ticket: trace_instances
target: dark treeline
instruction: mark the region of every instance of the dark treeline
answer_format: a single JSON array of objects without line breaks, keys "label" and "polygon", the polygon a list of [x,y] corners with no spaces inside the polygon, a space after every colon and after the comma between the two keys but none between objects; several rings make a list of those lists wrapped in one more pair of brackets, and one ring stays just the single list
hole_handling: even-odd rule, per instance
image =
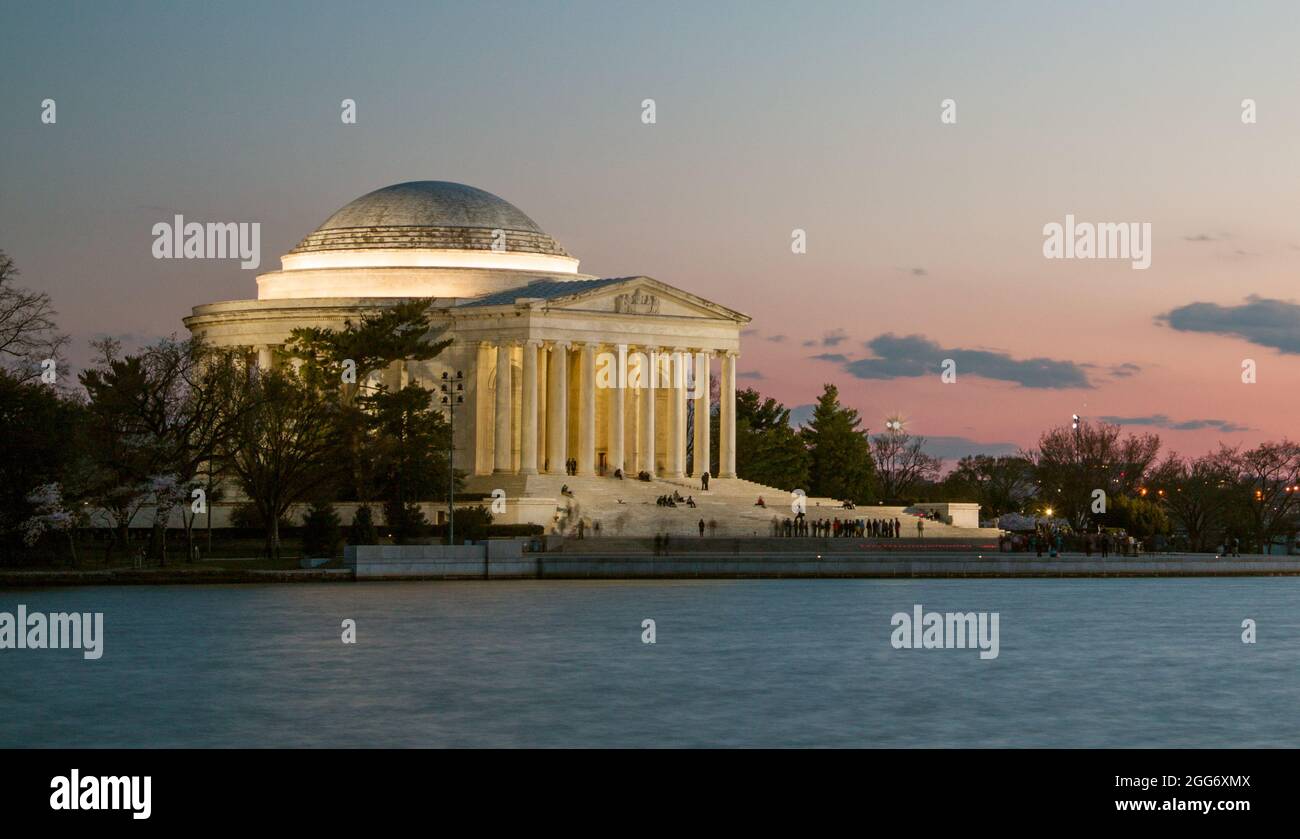
[{"label": "dark treeline", "polygon": [[942,461],[925,453],[926,438],[908,433],[899,422],[889,421],[882,433],[870,434],[856,411],[840,404],[836,386],[827,384],[810,419],[800,430],[790,427],[788,408],[750,388],[737,393],[737,473],[744,478],[783,489],[803,489],[810,497],[834,497],[860,505],[950,501],[978,502],[985,521],[1010,513],[1064,520],[1075,532],[1096,532],[1098,528],[1120,528],[1137,537],[1177,535],[1191,551],[1209,550],[1238,538],[1245,549],[1260,551],[1283,539],[1290,546],[1300,525],[1300,445],[1286,440],[1246,448],[1221,445],[1218,450],[1195,458],[1164,451],[1156,434],[1123,434],[1118,426],[1081,420],[1043,431],[1035,448],[1006,456],[974,455],[962,458],[945,474]]},{"label": "dark treeline", "polygon": [[[382,504],[387,531],[399,542],[430,530],[417,503],[447,497],[449,431],[437,394],[420,386],[387,389],[378,374],[396,361],[432,359],[448,344],[429,339],[428,303],[402,303],[336,329],[296,329],[286,348],[287,359],[273,370],[259,370],[244,351],[208,347],[198,340],[163,339],[132,354],[110,339],[95,343],[96,361],[71,383],[58,356],[65,339],[57,334],[48,297],[17,287],[13,263],[0,251],[0,419],[6,429],[0,444],[0,550],[8,561],[31,554],[36,546],[66,555],[75,565],[84,531],[96,531],[106,560],[124,560],[143,549],[156,562],[166,562],[168,529],[162,525],[179,512],[185,535],[185,557],[193,556],[194,532],[208,505],[234,490],[248,501],[236,514],[237,524],[261,530],[268,556],[278,556],[283,525],[304,525],[309,550],[336,550],[342,526],[331,504],[339,500]],[[373,512],[363,505],[351,525],[354,537],[374,542]],[[153,532],[134,546],[131,528],[146,511]],[[465,512],[465,536],[491,517]],[[311,504],[303,522],[286,522],[291,507]]]}]

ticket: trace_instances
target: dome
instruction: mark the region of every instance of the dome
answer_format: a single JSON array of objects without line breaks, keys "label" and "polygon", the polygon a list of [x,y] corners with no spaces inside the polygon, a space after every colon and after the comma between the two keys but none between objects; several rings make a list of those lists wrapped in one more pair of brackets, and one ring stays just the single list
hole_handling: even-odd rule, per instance
[{"label": "dome", "polygon": [[316,254],[342,251],[405,250],[467,251],[534,254],[568,258],[564,249],[521,210],[494,194],[464,184],[442,181],[414,181],[387,186],[359,197],[333,214],[291,251],[289,255]]},{"label": "dome", "polygon": [[441,181],[413,181],[385,187],[363,195],[338,210],[281,259],[281,270],[258,275],[258,299],[408,297],[468,298],[523,285],[535,278],[580,279],[579,262],[518,208],[496,195],[464,184]]}]

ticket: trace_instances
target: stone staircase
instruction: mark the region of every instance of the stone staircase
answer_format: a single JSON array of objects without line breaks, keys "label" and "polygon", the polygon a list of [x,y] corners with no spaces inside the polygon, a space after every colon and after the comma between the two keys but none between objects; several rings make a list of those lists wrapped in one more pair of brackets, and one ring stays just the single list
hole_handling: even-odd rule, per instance
[{"label": "stone staircase", "polygon": [[[705,520],[707,534],[714,537],[771,537],[773,517],[792,517],[791,493],[742,479],[711,478],[709,492],[702,491],[697,479],[657,478],[646,483],[633,478],[551,475],[490,475],[467,478],[468,491],[489,493],[494,489],[504,490],[507,498],[553,499],[556,506],[556,521],[546,526],[549,533],[556,524],[566,533],[572,533],[579,519],[586,523],[586,536],[596,538],[595,525],[599,524],[599,539],[650,538],[655,534],[699,538],[699,520]],[[917,518],[899,507],[863,506],[847,511],[837,499],[811,497],[805,499],[805,510],[809,520],[899,518],[905,537],[914,538]],[[947,539],[996,538],[997,532],[954,527],[939,522],[925,521],[924,540]],[[660,507],[655,499],[675,491],[696,501],[695,509],[681,503],[674,507]],[[573,495],[563,496],[561,488],[567,485]],[[761,496],[767,507],[755,505]]]}]

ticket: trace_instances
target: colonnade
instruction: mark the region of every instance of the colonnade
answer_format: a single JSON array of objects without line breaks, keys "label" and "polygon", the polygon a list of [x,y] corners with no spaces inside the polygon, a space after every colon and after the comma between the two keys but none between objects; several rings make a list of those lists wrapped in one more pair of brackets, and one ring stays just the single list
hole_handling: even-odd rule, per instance
[{"label": "colonnade", "polygon": [[[570,461],[576,461],[576,475],[612,474],[620,468],[629,479],[641,472],[663,477],[684,478],[687,466],[687,401],[694,401],[694,475],[699,476],[711,462],[709,374],[715,354],[721,362],[719,465],[716,477],[735,477],[735,353],[681,347],[635,346],[585,342],[527,340],[480,344],[478,386],[486,386],[493,362],[496,372],[491,398],[479,400],[480,409],[490,408],[491,436],[479,450],[480,470],[500,474],[567,474]],[[521,404],[515,409],[516,383]]]}]

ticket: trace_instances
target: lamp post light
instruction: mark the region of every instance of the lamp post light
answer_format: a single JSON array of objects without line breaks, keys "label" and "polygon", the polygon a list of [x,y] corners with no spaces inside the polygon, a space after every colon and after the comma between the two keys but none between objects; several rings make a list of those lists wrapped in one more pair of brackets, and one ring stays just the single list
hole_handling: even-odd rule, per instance
[{"label": "lamp post light", "polygon": [[441,403],[447,411],[449,419],[449,434],[448,457],[449,468],[448,477],[448,546],[454,545],[454,421],[455,409],[463,405],[464,384],[462,371],[456,370],[453,380],[445,370],[442,374],[440,387]]}]

